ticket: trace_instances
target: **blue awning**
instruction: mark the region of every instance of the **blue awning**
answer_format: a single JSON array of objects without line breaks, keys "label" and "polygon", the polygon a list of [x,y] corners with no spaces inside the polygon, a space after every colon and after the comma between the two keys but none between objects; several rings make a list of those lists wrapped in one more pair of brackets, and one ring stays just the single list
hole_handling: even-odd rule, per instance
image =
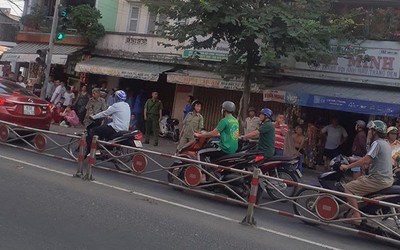
[{"label": "blue awning", "polygon": [[288,104],[293,104],[303,106],[325,109],[342,111],[374,115],[380,115],[396,117],[400,117],[400,91],[398,90],[388,89],[384,87],[379,88],[360,87],[320,84],[316,84],[296,82],[269,89],[279,92],[282,97],[284,94],[284,102]]}]

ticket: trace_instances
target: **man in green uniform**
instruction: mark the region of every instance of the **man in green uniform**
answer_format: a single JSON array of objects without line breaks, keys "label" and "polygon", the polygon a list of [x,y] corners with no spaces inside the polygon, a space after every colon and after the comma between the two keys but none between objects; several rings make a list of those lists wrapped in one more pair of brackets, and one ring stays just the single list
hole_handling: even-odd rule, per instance
[{"label": "man in green uniform", "polygon": [[215,149],[205,149],[205,152],[199,151],[200,159],[204,158],[209,157],[211,162],[216,159],[222,157],[226,155],[233,154],[237,151],[238,147],[239,128],[239,124],[236,118],[232,115],[235,111],[235,104],[230,101],[225,101],[222,105],[222,109],[221,111],[224,117],[218,124],[216,128],[212,131],[203,134],[195,133],[194,136],[198,138],[209,138],[216,137],[220,135],[219,147]]},{"label": "man in green uniform", "polygon": [[182,131],[180,137],[180,142],[177,148],[178,153],[186,144],[187,144],[195,139],[194,137],[194,133],[197,133],[201,131],[204,127],[204,120],[202,115],[200,114],[201,110],[202,103],[200,101],[196,100],[192,102],[192,107],[193,111],[189,112],[184,119],[183,124]]},{"label": "man in green uniform", "polygon": [[149,144],[150,138],[150,133],[153,132],[154,138],[154,146],[158,146],[159,128],[160,130],[159,124],[160,120],[161,120],[163,107],[162,103],[158,98],[158,92],[153,92],[152,94],[152,98],[147,100],[144,107],[145,130],[145,144]]},{"label": "man in green uniform", "polygon": [[266,108],[263,108],[260,113],[259,116],[261,123],[260,127],[256,130],[249,133],[243,136],[244,138],[248,139],[255,138],[259,138],[258,149],[259,150],[263,152],[264,157],[271,157],[274,155],[275,151],[274,142],[275,144],[275,128],[273,124],[272,123],[272,119],[273,113],[270,109]]},{"label": "man in green uniform", "polygon": [[88,131],[93,128],[101,125],[103,119],[99,119],[95,121],[90,120],[89,116],[94,115],[106,110],[107,109],[106,100],[101,97],[100,96],[100,89],[96,88],[95,87],[92,91],[92,96],[89,100],[86,106],[86,114],[83,123],[87,129]]}]

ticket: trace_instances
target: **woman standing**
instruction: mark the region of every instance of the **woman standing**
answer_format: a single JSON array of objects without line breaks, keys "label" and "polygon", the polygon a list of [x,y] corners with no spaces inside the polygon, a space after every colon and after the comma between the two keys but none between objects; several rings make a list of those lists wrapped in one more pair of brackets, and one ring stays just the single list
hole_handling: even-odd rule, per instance
[{"label": "woman standing", "polygon": [[82,123],[85,117],[86,113],[86,106],[89,100],[89,94],[88,94],[86,85],[84,85],[82,86],[77,98],[75,100],[75,104],[74,102],[75,109],[79,118],[79,121]]},{"label": "woman standing", "polygon": [[191,103],[193,104],[191,105],[194,111],[189,112],[186,116],[183,122],[183,126],[180,138],[180,142],[178,146],[177,151],[179,151],[189,142],[194,140],[194,133],[199,133],[203,127],[204,125],[204,121],[203,116],[199,113],[201,112],[202,104],[200,101],[196,100]]}]

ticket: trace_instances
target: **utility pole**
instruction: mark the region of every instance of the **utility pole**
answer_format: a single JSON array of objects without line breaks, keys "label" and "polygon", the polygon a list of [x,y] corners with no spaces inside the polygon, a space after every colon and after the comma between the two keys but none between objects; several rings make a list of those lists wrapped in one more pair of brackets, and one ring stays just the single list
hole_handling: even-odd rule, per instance
[{"label": "utility pole", "polygon": [[44,99],[45,97],[47,86],[49,79],[52,57],[54,48],[55,36],[58,24],[60,4],[60,0],[56,0],[55,7],[55,9],[53,19],[51,32],[49,42],[49,46],[47,56],[45,72],[45,77],[43,85],[41,91],[40,98]]}]

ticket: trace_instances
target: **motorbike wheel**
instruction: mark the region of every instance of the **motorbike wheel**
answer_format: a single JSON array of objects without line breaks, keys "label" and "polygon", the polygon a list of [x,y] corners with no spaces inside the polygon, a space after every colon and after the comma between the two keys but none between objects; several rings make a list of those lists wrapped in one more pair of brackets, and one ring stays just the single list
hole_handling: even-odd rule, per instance
[{"label": "motorbike wheel", "polygon": [[179,129],[176,129],[173,134],[172,139],[174,142],[178,142],[179,140]]},{"label": "motorbike wheel", "polygon": [[118,159],[113,160],[114,165],[117,170],[125,172],[132,172],[131,165],[130,165],[133,158],[133,153],[136,152],[132,149],[124,148],[114,148],[112,151],[113,154],[119,157],[118,158]]},{"label": "motorbike wheel", "polygon": [[[293,197],[297,190],[297,187],[293,186],[289,186],[286,184],[282,182],[274,181],[269,181],[269,182],[282,192],[285,195],[289,197]],[[295,173],[288,171],[285,169],[279,169],[278,172],[278,176],[275,176],[275,171],[272,171],[272,175],[271,176],[278,178],[287,180],[295,182],[299,181]],[[271,185],[267,183],[265,183],[266,187],[266,190],[269,195],[273,200],[277,200],[283,198],[283,196],[276,190],[272,187],[267,187]]]},{"label": "motorbike wheel", "polygon": [[[314,190],[305,189],[301,189],[297,194],[297,196],[301,196],[299,198],[295,199],[293,205],[293,209],[295,214],[306,218],[313,219],[317,219],[316,211],[315,208],[315,204],[318,197],[319,192]],[[299,219],[302,220],[305,224],[312,225],[318,225],[317,223],[313,223],[306,220]],[[301,197],[302,196],[307,196],[305,197]]]}]

